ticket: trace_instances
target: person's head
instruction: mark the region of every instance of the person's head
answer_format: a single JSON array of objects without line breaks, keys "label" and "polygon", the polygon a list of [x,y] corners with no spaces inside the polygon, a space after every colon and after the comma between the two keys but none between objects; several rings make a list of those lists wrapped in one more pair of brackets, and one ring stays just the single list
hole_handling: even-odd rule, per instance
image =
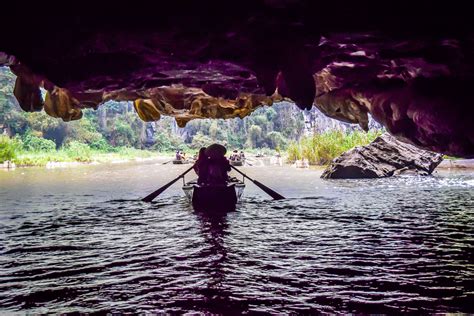
[{"label": "person's head", "polygon": [[212,158],[215,158],[225,156],[226,152],[226,148],[223,146],[219,144],[213,144],[209,146],[208,146],[205,151],[206,155]]},{"label": "person's head", "polygon": [[201,148],[200,148],[198,156],[198,158],[203,158],[205,157],[205,153],[206,149],[207,148],[203,147]]}]

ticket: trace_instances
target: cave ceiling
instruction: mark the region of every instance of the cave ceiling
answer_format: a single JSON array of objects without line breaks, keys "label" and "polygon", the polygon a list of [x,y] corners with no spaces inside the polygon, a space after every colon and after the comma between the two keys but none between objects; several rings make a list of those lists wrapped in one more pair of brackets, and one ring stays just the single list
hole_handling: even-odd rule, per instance
[{"label": "cave ceiling", "polygon": [[[455,156],[474,157],[474,108],[471,101],[474,78],[474,38],[472,14],[468,2],[456,1],[437,3],[430,1],[341,1],[255,0],[251,1],[199,1],[137,2],[125,4],[84,2],[66,7],[63,3],[38,2],[33,5],[15,2],[4,6],[1,20],[0,65],[8,66],[17,76],[14,93],[21,107],[26,111],[44,110],[50,115],[68,121],[82,118],[82,108],[96,108],[106,100],[133,101],[138,115],[145,121],[157,120],[163,115],[173,115],[181,127],[191,119],[244,117],[258,107],[285,99],[294,101],[300,109],[309,109],[314,106],[330,117],[367,128],[369,114],[395,136],[420,147]],[[39,88],[47,90],[44,99]]]}]

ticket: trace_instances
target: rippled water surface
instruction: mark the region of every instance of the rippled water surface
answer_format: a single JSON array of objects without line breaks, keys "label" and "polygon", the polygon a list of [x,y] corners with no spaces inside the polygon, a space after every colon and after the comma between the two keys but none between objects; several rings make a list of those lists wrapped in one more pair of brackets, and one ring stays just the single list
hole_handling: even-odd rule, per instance
[{"label": "rippled water surface", "polygon": [[179,185],[174,186],[151,205],[137,200],[170,180],[187,167],[151,163],[137,165],[129,164],[48,170],[42,169],[20,169],[0,174],[0,312],[15,311],[34,313],[96,312],[115,311],[243,313],[376,312],[474,312],[474,174],[440,172],[429,178],[410,177],[366,181],[327,181],[319,179],[320,170],[297,170],[286,167],[247,167],[244,171],[290,198],[284,201],[270,201],[252,184],[247,185],[245,200],[237,211],[217,218],[194,213],[182,196]]}]

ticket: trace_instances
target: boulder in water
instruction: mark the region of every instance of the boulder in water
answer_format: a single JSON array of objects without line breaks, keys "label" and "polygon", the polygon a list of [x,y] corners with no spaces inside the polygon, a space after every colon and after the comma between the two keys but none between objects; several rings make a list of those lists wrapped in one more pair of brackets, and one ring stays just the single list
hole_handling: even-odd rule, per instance
[{"label": "boulder in water", "polygon": [[403,174],[430,175],[443,159],[442,155],[421,149],[409,144],[401,142],[389,134],[385,133],[377,138],[370,144],[366,146],[353,148],[333,160],[320,177],[328,179],[367,178],[375,178],[386,177]]}]

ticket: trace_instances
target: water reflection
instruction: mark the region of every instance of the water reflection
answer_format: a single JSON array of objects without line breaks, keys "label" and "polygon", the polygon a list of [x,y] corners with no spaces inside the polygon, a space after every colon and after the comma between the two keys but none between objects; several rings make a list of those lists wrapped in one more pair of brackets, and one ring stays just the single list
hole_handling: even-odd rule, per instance
[{"label": "water reflection", "polygon": [[196,219],[199,221],[201,233],[207,246],[201,253],[200,256],[207,259],[208,265],[205,270],[207,277],[207,286],[202,291],[207,308],[211,312],[219,313],[225,311],[230,300],[227,292],[223,290],[225,279],[225,264],[227,260],[227,250],[225,244],[225,237],[228,233],[227,212],[212,213],[200,212],[195,212]]}]

